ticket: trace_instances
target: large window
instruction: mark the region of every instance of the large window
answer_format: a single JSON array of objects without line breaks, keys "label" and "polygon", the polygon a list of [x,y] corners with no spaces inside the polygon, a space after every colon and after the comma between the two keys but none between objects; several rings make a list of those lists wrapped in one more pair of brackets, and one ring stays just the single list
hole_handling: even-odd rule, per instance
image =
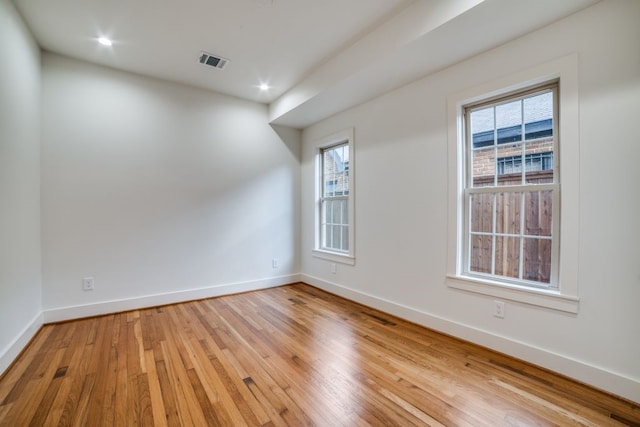
[{"label": "large window", "polygon": [[451,288],[573,313],[578,312],[579,242],[580,229],[579,122],[578,57],[574,54],[491,80],[478,76],[482,83],[451,94],[448,98],[448,221],[447,271],[446,284]]},{"label": "large window", "polygon": [[557,256],[559,215],[558,208],[558,174],[554,173],[554,158],[557,154],[558,139],[554,127],[557,122],[557,84],[520,92],[501,98],[465,106],[466,153],[467,167],[465,193],[465,233],[464,270],[466,274],[530,286],[557,287]]},{"label": "large window", "polygon": [[317,148],[318,189],[316,223],[316,255],[340,262],[353,263],[353,131],[349,130],[336,134],[324,139]]}]

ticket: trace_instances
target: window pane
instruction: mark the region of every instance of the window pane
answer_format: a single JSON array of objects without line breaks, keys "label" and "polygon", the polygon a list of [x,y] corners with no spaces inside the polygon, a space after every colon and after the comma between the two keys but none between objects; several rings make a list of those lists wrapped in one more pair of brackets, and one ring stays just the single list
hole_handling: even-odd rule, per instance
[{"label": "window pane", "polygon": [[348,241],[349,233],[348,226],[344,225],[346,226],[342,226],[342,231],[341,246],[340,248],[345,251],[347,251],[349,247],[349,239]]},{"label": "window pane", "polygon": [[473,150],[472,177],[472,186],[474,187],[493,186],[495,179],[495,149],[491,147],[489,148],[485,148]]},{"label": "window pane", "polygon": [[471,242],[470,267],[470,271],[474,272],[491,273],[492,269],[491,267],[492,263],[492,236],[476,235],[471,235],[470,238]]},{"label": "window pane", "polygon": [[524,108],[524,118],[526,135],[525,139],[528,140],[553,136],[553,92],[547,92],[527,98],[523,100]]},{"label": "window pane", "polygon": [[341,200],[332,200],[328,203],[330,203],[331,209],[331,223],[334,224],[338,224],[338,225],[342,223],[342,217]]},{"label": "window pane", "polygon": [[496,237],[496,249],[495,274],[498,275],[515,278],[519,278],[520,252],[520,237]]},{"label": "window pane", "polygon": [[343,200],[341,201],[342,219],[342,224],[347,224],[348,226],[348,217],[349,219],[348,212],[348,202],[347,200]]},{"label": "window pane", "polygon": [[327,216],[327,201],[322,201],[321,204],[321,225],[322,225],[326,224],[328,219]]},{"label": "window pane", "polygon": [[547,183],[552,183],[554,180],[554,142],[552,138],[546,139],[539,139],[531,142],[527,142],[525,148],[525,166],[526,182],[530,184]]},{"label": "window pane", "polygon": [[494,108],[490,107],[479,110],[473,111],[470,114],[470,130],[472,137],[472,144],[473,148],[480,148],[494,145],[494,130],[495,126],[494,117]]},{"label": "window pane", "polygon": [[348,144],[344,144],[337,148],[339,155],[342,161],[343,168],[348,170],[349,158],[349,149]]},{"label": "window pane", "polygon": [[553,182],[553,153],[554,149],[553,128],[553,119],[554,111],[553,92],[547,92],[524,99],[523,103],[524,107],[525,130],[527,143],[526,146],[526,182],[531,184],[540,183],[548,183]]},{"label": "window pane", "polygon": [[331,150],[325,150],[323,154],[323,186],[324,196],[333,196],[335,189],[335,170],[334,163],[332,159]]},{"label": "window pane", "polygon": [[520,234],[521,212],[521,193],[503,193],[496,194],[496,232],[503,234]]},{"label": "window pane", "polygon": [[496,125],[498,137],[498,144],[502,144],[520,141],[522,140],[522,103],[519,99],[505,104],[496,105]]},{"label": "window pane", "polygon": [[522,184],[522,146],[521,142],[516,144],[512,144],[502,145],[498,147],[497,163],[498,181],[498,185],[518,185]]},{"label": "window pane", "polygon": [[328,248],[332,248],[332,236],[331,231],[333,219],[333,211],[331,207],[332,203],[331,201],[326,201],[326,200],[322,202],[322,208],[321,212],[322,220],[321,228],[322,234],[322,247]]},{"label": "window pane", "polygon": [[347,145],[343,145],[336,148],[338,160],[338,164],[337,166],[338,170],[337,185],[337,194],[342,195],[347,195],[349,190],[348,185],[349,151]]},{"label": "window pane", "polygon": [[332,242],[331,225],[327,224],[323,226],[323,243],[322,247],[327,248],[331,248],[332,246]]},{"label": "window pane", "polygon": [[551,265],[551,240],[547,239],[524,238],[524,270],[523,278],[526,280],[530,280],[545,283],[550,283]]},{"label": "window pane", "polygon": [[331,229],[332,235],[332,244],[331,249],[341,250],[340,243],[341,245],[341,227],[338,225],[333,225]]},{"label": "window pane", "polygon": [[553,195],[552,191],[538,191],[536,192],[529,192],[525,193],[525,234],[532,236],[552,236],[552,207]]},{"label": "window pane", "polygon": [[470,226],[471,232],[480,232],[491,233],[493,228],[493,205],[494,195],[490,193],[481,193],[471,195],[471,202],[470,206],[471,210],[470,217],[471,222]]}]

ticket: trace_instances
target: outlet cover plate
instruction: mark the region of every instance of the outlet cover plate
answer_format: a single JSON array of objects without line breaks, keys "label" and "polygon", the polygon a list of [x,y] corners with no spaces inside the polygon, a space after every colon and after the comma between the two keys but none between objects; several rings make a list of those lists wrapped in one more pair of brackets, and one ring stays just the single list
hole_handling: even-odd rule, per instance
[{"label": "outlet cover plate", "polygon": [[496,300],[494,302],[495,306],[494,311],[494,316],[498,318],[504,318],[505,316],[505,305],[504,301],[500,301]]},{"label": "outlet cover plate", "polygon": [[92,277],[86,277],[82,279],[82,282],[83,290],[87,291],[92,290],[94,290],[95,284],[94,278]]}]

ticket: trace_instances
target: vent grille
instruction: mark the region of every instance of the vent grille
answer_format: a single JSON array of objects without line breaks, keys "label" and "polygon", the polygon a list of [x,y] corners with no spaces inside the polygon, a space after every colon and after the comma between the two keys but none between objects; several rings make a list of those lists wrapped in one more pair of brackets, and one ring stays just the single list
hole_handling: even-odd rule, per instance
[{"label": "vent grille", "polygon": [[199,58],[199,63],[216,68],[220,69],[224,69],[230,60],[221,57],[204,52],[201,52]]}]

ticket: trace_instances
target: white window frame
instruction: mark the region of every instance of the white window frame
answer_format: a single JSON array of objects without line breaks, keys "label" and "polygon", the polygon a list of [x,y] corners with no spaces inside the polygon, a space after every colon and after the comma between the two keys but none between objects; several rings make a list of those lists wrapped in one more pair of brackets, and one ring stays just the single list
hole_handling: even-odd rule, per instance
[{"label": "white window frame", "polygon": [[[577,314],[579,304],[578,289],[579,211],[579,132],[578,65],[577,55],[573,54],[525,71],[506,76],[450,96],[448,100],[448,136],[449,196],[448,205],[449,217],[446,285],[452,288]],[[465,184],[467,163],[465,158],[464,111],[465,106],[500,97],[553,81],[559,81],[558,118],[557,132],[554,136],[558,144],[559,160],[554,166],[555,172],[558,176],[561,187],[559,198],[560,213],[552,218],[559,227],[559,233],[552,238],[557,239],[558,249],[553,261],[557,263],[556,281],[551,287],[538,287],[490,278],[484,278],[468,274],[464,265],[467,235],[465,227]]]},{"label": "white window frame", "polygon": [[[314,220],[315,234],[313,256],[335,262],[351,265],[355,265],[355,216],[354,201],[355,187],[354,183],[355,169],[354,129],[350,128],[327,136],[321,139],[316,143],[315,168],[315,222]],[[347,252],[329,250],[322,246],[323,237],[322,224],[322,218],[323,170],[322,154],[324,149],[342,144],[347,144],[349,153],[349,172],[348,177],[349,193],[347,197],[348,209],[348,237],[349,247]]]},{"label": "white window frame", "polygon": [[[543,85],[529,88],[494,99],[487,100],[477,104],[464,106],[465,112],[465,149],[464,153],[466,166],[464,197],[465,246],[463,252],[463,275],[470,276],[525,286],[534,286],[546,289],[557,289],[558,278],[557,274],[558,264],[559,208],[559,195],[560,189],[558,169],[558,135],[558,81],[553,81]],[[491,186],[474,187],[472,183],[473,177],[473,159],[469,154],[473,152],[472,131],[468,128],[470,111],[481,109],[520,100],[547,91],[553,93],[553,151],[554,155],[553,182],[544,184],[534,183],[529,185],[526,181],[526,173],[521,173],[520,184],[508,185],[497,185],[497,181]],[[550,280],[548,284],[517,278],[511,278],[491,273],[483,273],[475,272],[470,269],[471,241],[470,218],[471,212],[470,204],[472,195],[489,194],[496,196],[501,193],[521,193],[520,201],[521,209],[520,219],[521,223],[517,235],[520,241],[519,266],[519,274],[523,274],[524,243],[525,235],[524,214],[525,192],[548,191],[552,192],[552,231],[549,238],[540,235],[539,239],[551,239],[551,267]],[[528,144],[536,143],[536,140],[525,140],[524,130],[521,141],[501,145],[496,139],[492,147],[495,155],[496,167],[493,177],[496,181],[499,175],[497,166],[499,148],[518,143],[521,147],[521,158],[525,157],[524,152]],[[485,235],[494,239],[501,235],[494,229],[489,233],[474,233]],[[495,258],[496,250],[495,241],[492,247],[493,262],[491,267],[495,269]],[[526,166],[522,163],[523,172]],[[494,227],[496,219],[494,211]]]}]

